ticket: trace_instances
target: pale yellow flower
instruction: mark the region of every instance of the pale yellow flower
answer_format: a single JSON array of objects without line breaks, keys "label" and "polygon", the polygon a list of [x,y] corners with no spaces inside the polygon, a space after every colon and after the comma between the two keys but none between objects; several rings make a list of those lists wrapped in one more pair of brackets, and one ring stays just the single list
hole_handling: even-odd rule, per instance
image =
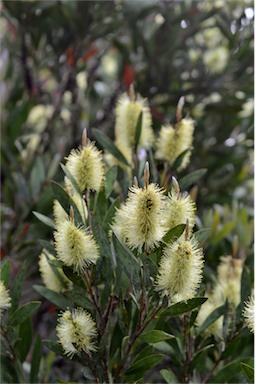
[{"label": "pale yellow flower", "polygon": [[75,270],[81,270],[85,267],[89,266],[91,263],[95,264],[99,257],[99,252],[98,247],[94,238],[92,234],[91,234],[82,227],[77,228],[72,221],[66,220],[61,223],[58,223],[56,229],[57,229],[54,233],[55,245],[57,256],[61,261],[68,266],[73,266]]},{"label": "pale yellow flower", "polygon": [[81,308],[78,308],[71,311],[67,310],[60,315],[58,319],[58,323],[56,329],[57,335],[60,343],[66,355],[71,358],[76,354],[80,355],[79,354],[83,351],[89,355],[96,350],[95,344],[93,340],[97,334],[96,325],[90,314],[86,311]]},{"label": "pale yellow flower", "polygon": [[70,289],[72,285],[72,282],[66,277],[61,268],[58,268],[50,265],[49,260],[53,260],[51,261],[58,260],[54,256],[47,251],[48,250],[43,249],[42,252],[39,257],[39,269],[41,276],[43,282],[46,287],[47,288],[56,292],[60,292],[66,289]]},{"label": "pale yellow flower", "polygon": [[248,327],[253,334],[254,332],[255,315],[255,311],[254,294],[254,288],[251,293],[251,295],[249,299],[245,304],[245,306],[243,312],[243,316]]},{"label": "pale yellow flower", "polygon": [[184,240],[180,238],[175,242],[171,243],[166,246],[163,252],[163,256],[160,263],[156,280],[156,290],[159,291],[169,299],[169,303],[176,302],[189,299],[195,296],[196,291],[200,284],[202,279],[202,271],[204,262],[202,249],[198,248],[198,244],[193,238],[190,240]]},{"label": "pale yellow flower", "polygon": [[142,128],[139,143],[140,147],[150,148],[153,142],[154,136],[152,126],[152,119],[149,107],[148,108],[147,100],[142,98],[139,94],[135,95],[131,98],[127,93],[123,93],[119,98],[117,102],[115,113],[116,116],[115,131],[116,142],[122,143],[128,147],[133,147],[135,143],[135,136],[138,119],[140,113],[143,112]]},{"label": "pale yellow flower", "polygon": [[11,298],[9,294],[9,291],[5,286],[3,282],[4,281],[0,281],[0,314],[5,310],[11,307]]},{"label": "pale yellow flower", "polygon": [[77,150],[73,149],[67,158],[66,166],[78,184],[81,191],[90,190],[98,191],[102,188],[105,172],[102,154],[95,146],[94,143],[89,142],[87,145],[82,147]]},{"label": "pale yellow flower", "polygon": [[169,230],[175,227],[180,224],[186,224],[188,219],[190,231],[195,226],[195,218],[196,206],[189,195],[185,193],[176,192],[173,188],[169,194],[169,204],[167,210],[167,216],[166,225]]},{"label": "pale yellow flower", "polygon": [[186,168],[189,163],[192,146],[194,129],[194,121],[189,118],[182,118],[175,128],[171,125],[162,126],[159,135],[157,142],[157,149],[155,155],[156,158],[166,161],[171,165],[172,165],[180,154],[189,149],[190,150],[184,156],[182,160],[181,164],[178,169],[179,170]]},{"label": "pale yellow flower", "polygon": [[157,247],[166,231],[164,226],[165,220],[166,197],[164,194],[163,190],[154,184],[149,184],[148,187],[140,188],[136,186],[131,187],[127,199],[116,212],[112,228],[116,235],[132,249],[138,248],[141,252],[143,245],[147,249]]}]

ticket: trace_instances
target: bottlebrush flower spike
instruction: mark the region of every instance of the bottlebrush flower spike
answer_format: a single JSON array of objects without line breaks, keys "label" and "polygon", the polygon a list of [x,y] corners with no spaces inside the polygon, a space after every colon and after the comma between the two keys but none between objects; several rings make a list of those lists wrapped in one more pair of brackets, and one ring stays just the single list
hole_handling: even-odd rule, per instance
[{"label": "bottlebrush flower spike", "polygon": [[56,329],[57,335],[60,343],[66,355],[71,358],[76,354],[80,355],[79,354],[83,351],[90,355],[92,351],[96,350],[95,344],[93,340],[97,334],[96,325],[90,314],[86,311],[81,308],[78,308],[71,311],[67,310],[60,315],[58,319],[58,323]]},{"label": "bottlebrush flower spike", "polygon": [[248,301],[246,303],[245,301],[245,306],[243,312],[243,316],[248,327],[252,333],[254,333],[255,317],[255,312],[254,293],[254,288],[251,293],[251,295]]},{"label": "bottlebrush flower spike", "polygon": [[127,199],[116,212],[112,228],[116,235],[132,249],[138,248],[141,253],[143,245],[146,250],[156,247],[166,232],[164,225],[165,221],[166,201],[166,196],[164,195],[164,191],[154,184],[148,184],[149,175],[148,172],[148,164],[145,168],[145,185],[143,189],[135,185],[130,188]]},{"label": "bottlebrush flower spike", "polygon": [[160,263],[156,280],[156,290],[161,292],[163,295],[167,296],[170,302],[176,302],[189,299],[195,296],[196,291],[200,284],[202,279],[202,271],[204,262],[202,249],[198,248],[197,242],[192,238],[189,241],[185,236],[185,239],[180,238],[175,242],[168,244],[163,251],[163,256]]},{"label": "bottlebrush flower spike", "polygon": [[4,281],[0,281],[0,314],[5,310],[11,307],[11,298],[9,294],[9,291],[5,286],[3,282]]},{"label": "bottlebrush flower spike", "polygon": [[56,257],[49,253],[47,250],[43,249],[39,257],[39,269],[43,283],[49,289],[56,292],[60,292],[66,289],[70,289],[72,286],[72,282],[66,277],[61,268],[54,267],[56,271],[54,271],[52,266],[50,265],[49,260],[57,260]]},{"label": "bottlebrush flower spike", "polygon": [[103,183],[105,172],[102,155],[100,151],[95,147],[95,144],[86,140],[86,145],[84,145],[77,150],[73,149],[67,158],[66,166],[78,184],[81,191],[90,190],[99,191],[101,188]]},{"label": "bottlebrush flower spike", "polygon": [[152,119],[150,110],[147,103],[147,100],[142,98],[139,94],[135,94],[133,87],[131,85],[129,93],[123,93],[118,99],[115,111],[116,118],[115,129],[115,135],[117,143],[122,143],[129,148],[134,146],[135,142],[135,138],[136,128],[139,116],[141,112],[143,113],[141,135],[140,134],[139,145],[146,148],[151,147],[154,137],[152,126]]},{"label": "bottlebrush flower spike", "polygon": [[173,176],[174,186],[169,194],[169,204],[167,210],[167,217],[166,224],[169,230],[173,228],[180,224],[185,224],[189,220],[189,228],[191,231],[195,224],[195,217],[196,207],[195,202],[193,202],[190,196],[186,193],[181,193],[179,187],[177,180]]},{"label": "bottlebrush flower spike", "polygon": [[92,235],[86,231],[84,227],[76,227],[72,220],[66,220],[62,222],[57,224],[56,229],[57,229],[54,233],[55,242],[55,246],[58,258],[64,262],[68,266],[72,266],[76,270],[81,270],[85,267],[89,266],[91,263],[95,264],[99,257],[99,252],[98,247]]},{"label": "bottlebrush flower spike", "polygon": [[[186,150],[192,149],[193,136],[194,130],[194,121],[189,118],[183,118],[177,123],[175,128],[171,125],[162,126],[159,135],[156,146],[157,148],[155,156],[157,158],[166,161],[172,166],[178,156]],[[189,150],[184,156],[178,170],[182,170],[186,168],[189,163],[190,159],[191,152]]]}]

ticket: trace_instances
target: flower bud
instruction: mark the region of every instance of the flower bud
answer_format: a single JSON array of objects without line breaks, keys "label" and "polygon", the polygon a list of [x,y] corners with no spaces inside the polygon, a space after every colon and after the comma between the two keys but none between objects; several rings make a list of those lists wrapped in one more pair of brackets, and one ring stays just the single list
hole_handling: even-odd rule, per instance
[{"label": "flower bud", "polygon": [[67,310],[60,315],[58,319],[58,323],[56,329],[57,335],[60,343],[66,355],[71,358],[76,354],[80,355],[79,354],[83,351],[90,355],[92,351],[96,350],[93,340],[97,334],[96,325],[90,314],[86,311],[81,308],[78,308],[71,311]]}]

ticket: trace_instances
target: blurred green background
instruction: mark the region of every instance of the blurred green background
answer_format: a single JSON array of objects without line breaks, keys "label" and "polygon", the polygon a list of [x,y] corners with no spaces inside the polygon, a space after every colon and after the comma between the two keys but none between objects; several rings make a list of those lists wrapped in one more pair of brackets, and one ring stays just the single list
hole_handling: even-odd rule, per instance
[{"label": "blurred green background", "polygon": [[12,263],[12,274],[14,278],[24,261],[27,267],[23,297],[38,297],[31,287],[39,278],[37,263],[40,249],[38,238],[51,238],[50,231],[33,216],[32,211],[37,211],[47,215],[52,215],[52,200],[51,179],[62,180],[63,176],[59,164],[72,148],[79,145],[83,128],[87,127],[89,137],[93,139],[91,128],[101,129],[113,138],[115,104],[117,97],[134,83],[136,91],[148,99],[153,117],[153,126],[157,134],[163,123],[174,121],[177,102],[181,96],[185,96],[184,112],[196,120],[194,147],[189,168],[177,177],[200,168],[208,168],[207,172],[193,189],[198,205],[198,229],[211,228],[210,236],[205,245],[207,268],[204,276],[210,280],[210,268],[215,269],[221,255],[233,253],[246,258],[248,265],[252,264],[253,218],[253,22],[254,17],[253,2],[248,0],[182,1],[146,0],[142,1],[5,1],[1,1],[1,50],[0,63],[1,125],[2,129],[1,152],[1,170],[2,192],[1,213],[2,235],[1,258],[11,257]]}]

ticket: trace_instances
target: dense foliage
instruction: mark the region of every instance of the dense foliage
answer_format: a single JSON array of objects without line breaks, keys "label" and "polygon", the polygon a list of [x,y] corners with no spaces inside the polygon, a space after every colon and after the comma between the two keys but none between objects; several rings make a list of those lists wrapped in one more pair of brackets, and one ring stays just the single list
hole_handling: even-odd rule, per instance
[{"label": "dense foliage", "polygon": [[[1,116],[2,136],[1,147],[2,189],[1,216],[2,232],[1,261],[2,301],[8,288],[11,298],[11,308],[8,299],[1,309],[1,382],[82,382],[97,381],[133,382],[140,380],[155,382],[253,382],[253,338],[241,314],[253,288],[253,234],[252,183],[253,133],[253,9],[250,1],[148,1],[1,1]],[[194,232],[204,253],[203,280],[196,297],[173,304],[162,298],[154,289],[153,280],[156,276],[162,254],[162,243],[152,253],[143,247],[141,254],[116,236],[110,237],[116,207],[126,200],[134,175],[143,187],[145,161],[150,163],[150,183],[156,183],[170,192],[173,186],[172,175],[179,181],[181,192],[187,191],[198,207]],[[159,137],[162,125],[174,124],[179,120],[177,106],[184,95],[185,102],[181,114],[196,121],[190,164],[185,168],[180,167],[185,152],[168,167],[163,160],[156,157],[156,138],[144,152],[139,147],[141,120],[137,121],[132,152],[139,155],[130,170],[125,169],[125,159],[116,142],[115,109],[120,95],[129,90],[132,83],[139,94],[148,99],[155,138]],[[85,277],[60,259],[50,262],[53,271],[61,271],[68,290],[57,292],[43,285],[38,263],[43,248],[55,256],[53,230],[57,226],[53,211],[53,202],[56,198],[77,224],[88,220],[100,249],[100,258]],[[80,144],[84,126],[89,137],[105,155],[106,172],[103,188],[85,199],[88,216],[79,213],[78,205],[71,200],[63,180],[63,170],[78,194],[83,195],[66,166],[58,166]],[[101,324],[98,349],[91,360],[86,353],[68,360],[57,341],[56,328],[59,311],[78,307],[85,309]],[[242,260],[240,280],[240,303],[232,309],[229,299],[219,306],[199,325],[197,316],[209,301],[204,299],[212,291],[215,299],[220,276],[221,257],[230,255],[236,262]],[[184,222],[170,231],[163,242],[170,243],[184,234]],[[207,330],[221,318],[223,322],[220,336]],[[113,163],[109,162],[109,154],[116,158]],[[96,289],[100,294],[99,299],[94,296]]]}]

